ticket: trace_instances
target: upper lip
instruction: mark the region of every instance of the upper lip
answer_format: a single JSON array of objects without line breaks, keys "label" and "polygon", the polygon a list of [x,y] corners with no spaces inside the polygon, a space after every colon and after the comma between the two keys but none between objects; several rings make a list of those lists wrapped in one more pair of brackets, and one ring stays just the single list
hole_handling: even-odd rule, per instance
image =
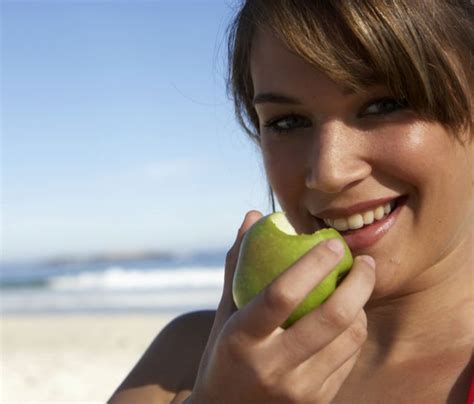
[{"label": "upper lip", "polygon": [[313,216],[317,217],[321,219],[334,219],[347,217],[357,213],[361,213],[375,208],[400,197],[400,195],[396,196],[392,196],[357,203],[348,207],[332,208],[317,212]]}]

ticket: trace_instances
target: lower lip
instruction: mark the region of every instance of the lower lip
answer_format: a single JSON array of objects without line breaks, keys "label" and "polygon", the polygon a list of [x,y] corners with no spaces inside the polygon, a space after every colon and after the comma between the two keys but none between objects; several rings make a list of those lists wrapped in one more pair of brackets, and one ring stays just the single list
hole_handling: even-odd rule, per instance
[{"label": "lower lip", "polygon": [[394,225],[401,210],[406,204],[408,197],[403,195],[397,202],[397,206],[389,215],[385,216],[382,220],[374,221],[374,223],[357,230],[352,230],[340,232],[353,253],[372,246],[384,236]]}]

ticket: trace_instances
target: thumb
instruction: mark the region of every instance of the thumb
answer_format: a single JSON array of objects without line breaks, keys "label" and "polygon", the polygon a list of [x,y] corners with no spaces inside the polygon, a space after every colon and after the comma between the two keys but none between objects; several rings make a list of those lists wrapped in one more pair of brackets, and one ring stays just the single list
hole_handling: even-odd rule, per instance
[{"label": "thumb", "polygon": [[236,309],[232,295],[232,281],[242,240],[245,233],[252,225],[262,217],[261,213],[257,211],[249,211],[245,216],[244,220],[239,230],[235,241],[233,245],[226,255],[224,284],[222,296],[216,312],[215,318],[201,362],[200,368],[205,366],[208,361],[212,351],[212,348],[217,340],[219,335],[227,320]]},{"label": "thumb", "polygon": [[232,292],[232,282],[242,241],[245,234],[248,229],[264,215],[258,211],[252,210],[247,212],[241,226],[238,231],[236,239],[233,245],[226,255],[224,283],[223,291],[217,312],[218,317],[223,316],[226,320],[236,309],[233,301]]}]

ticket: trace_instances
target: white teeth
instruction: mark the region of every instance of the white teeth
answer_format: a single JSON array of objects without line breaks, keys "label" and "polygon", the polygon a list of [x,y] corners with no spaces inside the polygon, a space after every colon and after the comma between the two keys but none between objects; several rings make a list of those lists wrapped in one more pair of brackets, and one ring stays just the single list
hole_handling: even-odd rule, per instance
[{"label": "white teeth", "polygon": [[395,201],[390,201],[392,202],[387,203],[372,210],[361,213],[354,214],[347,218],[327,219],[329,218],[323,219],[323,220],[326,225],[334,228],[339,231],[345,231],[349,229],[359,229],[374,222],[374,220],[381,220],[384,216],[389,214],[395,206]]},{"label": "white teeth", "polygon": [[382,219],[385,213],[384,210],[383,206],[379,206],[381,207],[377,207],[374,211],[374,217],[377,221],[378,220]]},{"label": "white teeth", "polygon": [[332,227],[336,228],[336,230],[340,231],[344,231],[349,229],[349,225],[347,220],[343,218],[334,219]]},{"label": "white teeth", "polygon": [[363,215],[364,224],[368,225],[374,222],[374,212],[372,211],[366,211],[368,212],[364,212]]},{"label": "white teeth", "polygon": [[350,216],[348,220],[348,224],[350,229],[358,229],[363,227],[364,225],[364,223],[363,218],[361,214],[355,214],[351,216]]}]

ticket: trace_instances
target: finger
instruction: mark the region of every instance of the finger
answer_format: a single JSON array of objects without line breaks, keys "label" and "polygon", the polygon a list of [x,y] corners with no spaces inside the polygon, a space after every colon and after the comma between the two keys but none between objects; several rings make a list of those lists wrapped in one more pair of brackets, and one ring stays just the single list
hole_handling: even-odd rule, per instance
[{"label": "finger", "polygon": [[302,318],[278,336],[282,349],[288,353],[286,360],[292,362],[292,366],[297,366],[325,347],[352,324],[370,297],[375,283],[375,271],[371,264],[361,257],[356,257],[353,266],[344,280],[329,298],[320,306]]},{"label": "finger", "polygon": [[[359,352],[367,337],[367,320],[364,310],[361,310],[356,319],[346,330],[337,337],[328,345],[311,357],[297,367],[298,373],[307,374],[312,371],[318,380],[313,379],[316,384],[321,384],[340,368],[344,366],[357,352]],[[318,369],[318,372],[314,372],[314,369]]]},{"label": "finger", "polygon": [[319,391],[319,395],[323,397],[328,403],[332,402],[340,390],[341,387],[348,377],[354,368],[359,358],[362,349],[359,349],[341,366],[328,377],[324,382],[322,386]]},{"label": "finger", "polygon": [[245,217],[238,231],[236,239],[233,245],[226,255],[225,266],[225,270],[223,291],[217,312],[217,317],[223,315],[226,319],[235,309],[232,297],[232,280],[241,244],[246,231],[257,221],[262,217],[262,214],[258,211],[253,210],[246,213]]},{"label": "finger", "polygon": [[[364,336],[364,332],[357,329],[366,329],[367,323],[365,314],[362,309],[355,322],[354,332],[356,341],[353,340],[353,335],[347,331],[338,336],[335,341],[288,373],[285,384],[295,391],[300,392],[301,397],[312,397],[313,401],[331,403],[333,398],[352,369],[360,353],[361,349],[359,338]],[[313,375],[308,380],[308,375]],[[325,382],[330,378],[330,382]]]},{"label": "finger", "polygon": [[[278,328],[290,315],[311,290],[325,278],[340,260],[343,254],[342,245],[339,240],[332,239],[319,244],[304,255],[275,279],[250,302],[235,314],[240,317],[240,326],[242,331],[250,336],[260,338],[268,335]],[[334,249],[334,241],[342,248],[339,252]]]}]

